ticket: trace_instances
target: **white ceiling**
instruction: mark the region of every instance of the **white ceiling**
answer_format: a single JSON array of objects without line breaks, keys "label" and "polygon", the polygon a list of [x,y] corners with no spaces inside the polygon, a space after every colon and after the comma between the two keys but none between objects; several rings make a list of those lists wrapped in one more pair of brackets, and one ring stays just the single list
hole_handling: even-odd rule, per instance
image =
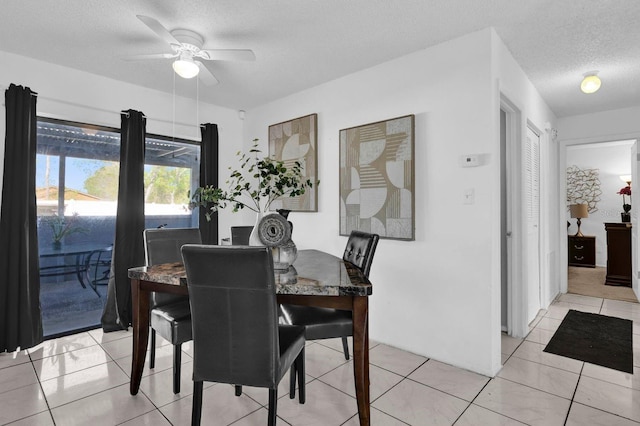
[{"label": "white ceiling", "polygon": [[[204,101],[236,109],[247,109],[386,61],[492,25],[550,107],[560,117],[640,105],[640,1],[632,0],[181,0],[177,1],[137,0],[78,0],[48,1],[2,0],[0,14],[0,50],[31,57],[171,93],[174,86],[174,74],[167,59],[139,62],[124,62],[119,57],[125,55],[170,52],[166,44],[135,17],[140,14],[155,18],[168,29],[186,28],[200,33],[205,39],[205,48],[248,48],[255,52],[257,62],[213,62],[210,67],[221,84],[211,87],[199,86],[199,98]],[[578,90],[582,73],[597,69],[603,82],[601,90],[593,95],[584,95]],[[177,95],[195,97],[197,82],[177,78],[175,82]]]}]

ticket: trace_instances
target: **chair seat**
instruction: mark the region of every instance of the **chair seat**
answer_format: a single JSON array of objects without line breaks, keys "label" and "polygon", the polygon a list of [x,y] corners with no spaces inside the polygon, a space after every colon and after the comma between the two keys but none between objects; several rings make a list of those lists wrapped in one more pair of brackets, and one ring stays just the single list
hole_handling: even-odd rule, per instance
[{"label": "chair seat", "polygon": [[305,327],[305,338],[308,340],[315,340],[351,336],[353,333],[352,315],[350,311],[339,310],[330,308],[323,308],[293,305],[281,305],[281,309],[287,323]]},{"label": "chair seat", "polygon": [[278,325],[280,352],[280,368],[279,381],[293,363],[305,344],[305,340],[304,335],[305,331],[303,327],[291,325]]},{"label": "chair seat", "polygon": [[155,307],[151,312],[151,326],[160,336],[169,341],[174,345],[177,345],[192,340],[192,332],[190,306],[188,301],[180,301]]}]

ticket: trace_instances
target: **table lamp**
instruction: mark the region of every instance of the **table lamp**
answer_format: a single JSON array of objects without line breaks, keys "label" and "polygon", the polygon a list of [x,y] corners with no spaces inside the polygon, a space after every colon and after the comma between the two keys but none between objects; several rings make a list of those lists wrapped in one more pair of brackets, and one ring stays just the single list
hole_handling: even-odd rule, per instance
[{"label": "table lamp", "polygon": [[580,230],[581,222],[581,218],[588,218],[588,204],[570,204],[570,210],[571,218],[577,218],[577,223],[578,227],[577,232],[575,235],[577,237],[582,237],[583,235]]},{"label": "table lamp", "polygon": [[632,176],[630,175],[622,175],[618,177],[624,182],[627,183],[628,186],[632,186],[631,185]]}]

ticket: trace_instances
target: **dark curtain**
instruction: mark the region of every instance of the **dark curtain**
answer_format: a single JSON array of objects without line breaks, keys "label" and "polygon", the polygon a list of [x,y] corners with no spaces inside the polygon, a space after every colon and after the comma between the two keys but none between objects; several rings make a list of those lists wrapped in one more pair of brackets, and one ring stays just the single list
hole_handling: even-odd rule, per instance
[{"label": "dark curtain", "polygon": [[[200,162],[200,186],[211,185],[218,186],[218,125],[208,123],[201,126],[201,134],[202,136]],[[203,244],[218,244],[218,214],[216,213],[211,216],[211,221],[207,221],[202,208],[199,208],[199,226]]]},{"label": "dark curtain", "polygon": [[11,84],[5,93],[6,127],[3,183],[2,188],[2,202],[0,212],[0,352],[14,352],[17,348],[26,349],[34,346],[43,341],[43,334],[40,304],[40,285],[36,209],[35,180],[37,131],[36,126],[36,94],[28,88]]},{"label": "dark curtain", "polygon": [[142,112],[131,110],[121,113],[121,133],[120,164],[116,228],[110,275],[108,286],[107,300],[102,317],[102,327],[105,332],[127,329],[132,320],[131,301],[131,288],[128,273],[129,268],[144,265],[143,231],[145,227],[144,204],[144,171],[146,120]]}]

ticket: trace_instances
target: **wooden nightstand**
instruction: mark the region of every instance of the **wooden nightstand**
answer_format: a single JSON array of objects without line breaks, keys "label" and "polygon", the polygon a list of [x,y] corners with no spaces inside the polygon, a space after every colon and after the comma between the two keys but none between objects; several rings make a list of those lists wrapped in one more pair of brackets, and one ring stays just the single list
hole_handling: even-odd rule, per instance
[{"label": "wooden nightstand", "polygon": [[595,268],[595,246],[596,236],[568,236],[568,262],[569,266],[590,267]]}]

